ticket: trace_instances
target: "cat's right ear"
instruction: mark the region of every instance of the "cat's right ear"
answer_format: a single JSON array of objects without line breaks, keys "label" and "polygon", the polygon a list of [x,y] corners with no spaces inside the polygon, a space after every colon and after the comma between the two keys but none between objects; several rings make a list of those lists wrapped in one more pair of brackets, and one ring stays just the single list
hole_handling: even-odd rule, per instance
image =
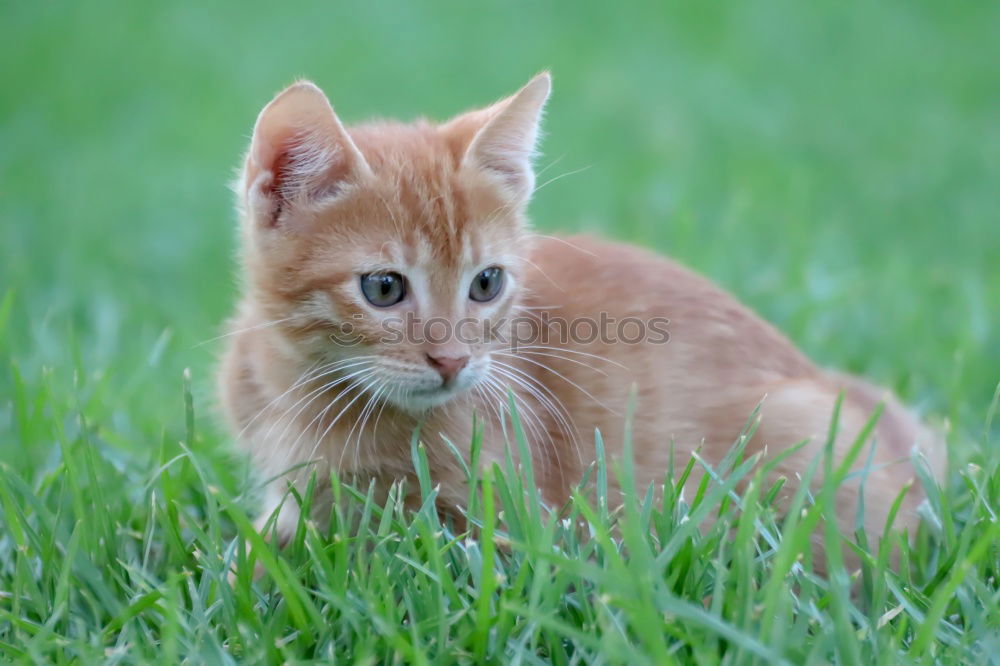
[{"label": "cat's right ear", "polygon": [[465,148],[461,160],[463,166],[488,174],[512,200],[523,204],[527,202],[534,190],[535,177],[532,164],[540,131],[541,116],[551,90],[551,78],[548,72],[541,72],[515,94],[484,109],[460,115],[444,126],[444,132],[461,139],[468,136],[470,128],[474,131]]},{"label": "cat's right ear", "polygon": [[242,190],[248,211],[258,225],[277,227],[287,216],[319,199],[334,196],[345,187],[370,173],[370,169],[361,153],[334,112],[324,93],[310,81],[299,81],[281,92],[261,111],[256,123],[242,181]]}]

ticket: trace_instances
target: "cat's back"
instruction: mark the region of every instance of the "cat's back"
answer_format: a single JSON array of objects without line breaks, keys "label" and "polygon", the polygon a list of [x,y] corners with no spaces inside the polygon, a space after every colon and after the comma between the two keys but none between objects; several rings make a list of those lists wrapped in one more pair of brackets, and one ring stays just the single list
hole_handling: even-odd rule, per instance
[{"label": "cat's back", "polygon": [[[653,359],[669,363],[675,368],[697,368],[698,373],[723,373],[727,382],[755,383],[781,377],[806,377],[816,372],[815,366],[779,331],[719,287],[677,262],[641,248],[587,236],[539,236],[532,251],[532,266],[526,278],[526,305],[536,311],[545,310],[568,320],[605,318],[602,335],[595,341],[567,340],[570,345],[595,348],[595,353],[616,357],[628,365],[646,369]],[[642,340],[635,341],[639,321],[644,328]],[[666,329],[667,340],[657,331]]]}]

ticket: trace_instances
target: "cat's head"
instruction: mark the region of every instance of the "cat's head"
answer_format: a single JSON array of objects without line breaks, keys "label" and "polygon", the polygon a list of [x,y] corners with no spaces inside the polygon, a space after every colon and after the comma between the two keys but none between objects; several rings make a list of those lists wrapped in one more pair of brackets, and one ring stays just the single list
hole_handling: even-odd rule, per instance
[{"label": "cat's head", "polygon": [[422,120],[411,124],[375,123],[346,129],[321,90],[310,82],[300,82],[283,91],[261,111],[238,186],[249,302],[290,355],[313,367],[328,367],[345,381],[415,412],[441,404],[467,391],[485,377],[498,341],[484,332],[503,333],[502,324],[514,316],[528,249],[525,210],[535,185],[532,165],[543,107],[550,92],[550,76],[542,72],[511,97],[437,125]]}]

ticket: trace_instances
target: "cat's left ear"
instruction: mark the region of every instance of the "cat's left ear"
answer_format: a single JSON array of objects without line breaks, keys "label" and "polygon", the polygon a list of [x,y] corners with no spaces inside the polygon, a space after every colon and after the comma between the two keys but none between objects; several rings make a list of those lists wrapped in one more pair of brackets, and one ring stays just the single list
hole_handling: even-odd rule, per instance
[{"label": "cat's left ear", "polygon": [[[540,132],[540,126],[543,109],[551,90],[551,77],[547,71],[536,76],[516,94],[486,109],[466,115],[466,122],[482,122],[481,126],[471,139],[462,160],[463,167],[481,170],[493,176],[510,196],[518,202],[526,202],[534,190],[535,178],[532,162]],[[465,119],[461,117],[452,123],[460,123]]]},{"label": "cat's left ear", "polygon": [[317,199],[336,195],[371,172],[363,156],[338,118],[323,92],[309,81],[299,81],[281,92],[262,110],[256,123],[243,177],[244,196],[250,213],[265,227],[285,226],[295,215]]}]

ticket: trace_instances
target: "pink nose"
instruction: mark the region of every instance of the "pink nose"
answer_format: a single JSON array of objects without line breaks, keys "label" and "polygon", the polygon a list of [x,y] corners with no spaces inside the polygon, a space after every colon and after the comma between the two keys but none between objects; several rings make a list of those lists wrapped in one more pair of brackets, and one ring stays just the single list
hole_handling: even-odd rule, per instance
[{"label": "pink nose", "polygon": [[456,357],[438,356],[427,354],[426,356],[428,364],[439,373],[445,383],[454,379],[461,370],[467,363],[469,359],[468,355]]}]

